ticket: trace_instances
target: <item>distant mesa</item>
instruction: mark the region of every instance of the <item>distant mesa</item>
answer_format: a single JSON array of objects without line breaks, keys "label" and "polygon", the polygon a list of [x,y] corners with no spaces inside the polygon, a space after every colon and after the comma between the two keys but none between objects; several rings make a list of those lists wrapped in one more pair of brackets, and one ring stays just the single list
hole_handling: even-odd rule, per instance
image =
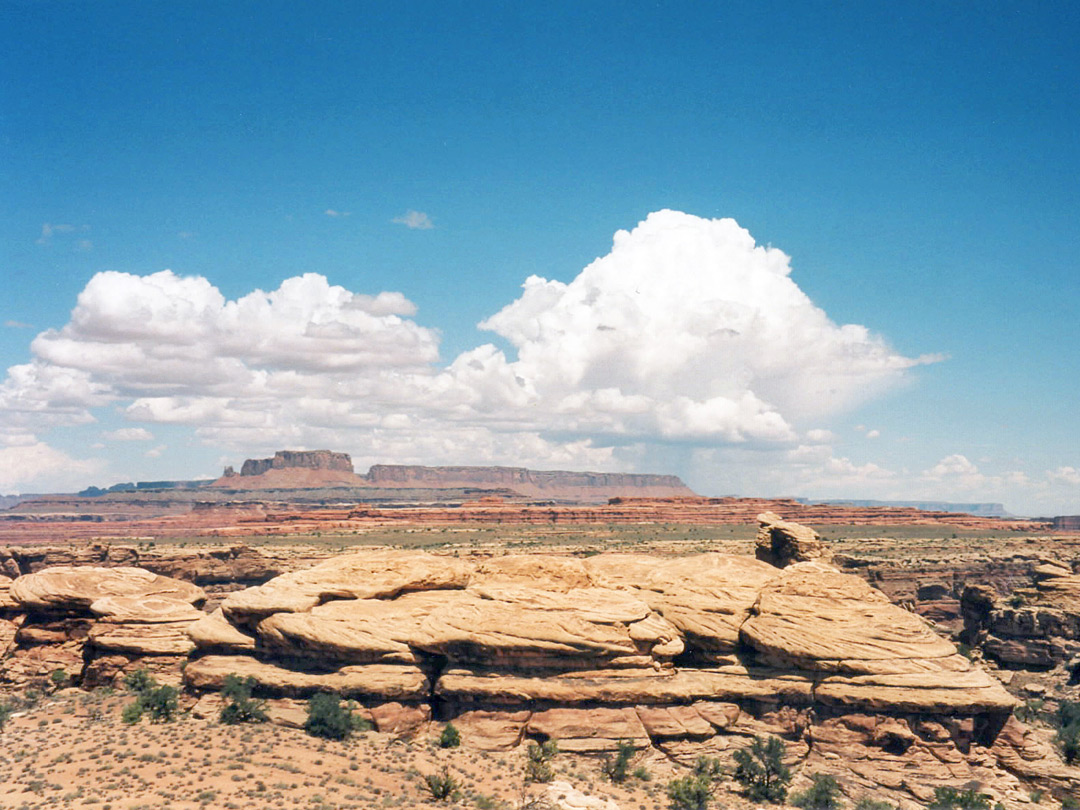
[{"label": "distant mesa", "polygon": [[462,489],[514,494],[522,497],[595,502],[603,502],[614,497],[645,497],[652,498],[697,497],[677,476],[669,475],[531,470],[526,468],[491,466],[465,466],[373,465],[366,475],[355,474],[350,455],[326,450],[300,451],[277,451],[272,458],[245,460],[238,475],[233,467],[226,467],[222,476],[210,486],[226,489],[294,489],[334,486],[399,490],[411,489],[434,490]]},{"label": "distant mesa", "polygon": [[[273,458],[259,459],[246,459],[242,466],[240,476],[260,476],[272,470],[295,469],[328,470],[350,473],[354,472],[352,461],[348,454],[334,452],[327,450],[303,451],[286,451],[276,451]],[[235,474],[232,467],[226,467],[224,474],[227,478]]]}]

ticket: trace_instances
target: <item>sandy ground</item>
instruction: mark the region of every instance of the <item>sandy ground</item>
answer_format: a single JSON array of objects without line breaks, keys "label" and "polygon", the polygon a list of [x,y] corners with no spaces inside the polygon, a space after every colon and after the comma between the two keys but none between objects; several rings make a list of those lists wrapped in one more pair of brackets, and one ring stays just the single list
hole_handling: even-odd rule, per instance
[{"label": "sandy ground", "polygon": [[[442,749],[437,746],[440,723],[410,741],[374,732],[357,733],[344,742],[318,740],[299,730],[266,724],[230,726],[184,714],[172,723],[124,725],[119,714],[131,696],[64,690],[11,717],[0,733],[0,807],[27,810],[38,808],[93,808],[97,810],[187,810],[191,808],[302,808],[328,810],[332,808],[447,807],[516,810],[544,793],[546,786],[524,783],[524,749],[493,753],[462,748]],[[654,751],[633,764],[649,771],[649,781],[634,778],[615,786],[602,776],[598,758],[560,753],[553,762],[556,778],[591,796],[612,798],[621,810],[658,810],[669,807],[665,786],[671,777],[683,773]],[[461,785],[458,798],[443,803],[432,800],[422,777],[445,769]],[[735,807],[745,803],[735,796],[721,795],[713,806]]]}]

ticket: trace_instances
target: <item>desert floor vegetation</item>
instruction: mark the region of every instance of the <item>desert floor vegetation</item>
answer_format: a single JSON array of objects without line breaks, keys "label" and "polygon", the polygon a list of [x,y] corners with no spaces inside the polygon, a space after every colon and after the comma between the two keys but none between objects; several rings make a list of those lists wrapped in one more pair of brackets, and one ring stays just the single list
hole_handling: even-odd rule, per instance
[{"label": "desert floor vegetation", "polygon": [[[128,724],[121,719],[124,707],[132,703],[132,694],[123,689],[88,692],[64,688],[31,707],[13,711],[0,733],[0,805],[7,810],[43,810],[50,808],[109,810],[253,810],[305,808],[312,810],[370,810],[432,806],[513,810],[546,792],[548,785],[527,779],[527,747],[505,752],[482,752],[464,745],[442,748],[440,724],[410,740],[370,731],[358,731],[339,741],[313,737],[301,730],[266,724],[222,724],[216,716],[201,719],[179,710],[172,722]],[[632,779],[617,785],[602,776],[599,758],[559,754],[546,759],[553,779],[565,781],[588,795],[612,797],[622,810],[667,810],[666,780],[677,771],[659,755],[647,766],[664,778],[651,781]],[[433,775],[450,777],[455,788],[446,800],[434,800],[426,777]]]}]

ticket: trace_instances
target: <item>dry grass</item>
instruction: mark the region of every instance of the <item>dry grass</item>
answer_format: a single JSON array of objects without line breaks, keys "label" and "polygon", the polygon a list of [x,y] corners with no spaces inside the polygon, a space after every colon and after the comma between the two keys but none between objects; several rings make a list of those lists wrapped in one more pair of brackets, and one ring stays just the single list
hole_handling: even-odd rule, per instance
[{"label": "dry grass", "polygon": [[[124,725],[119,712],[131,696],[66,690],[10,719],[0,734],[0,806],[14,810],[37,810],[47,808],[92,808],[96,810],[196,810],[290,808],[321,810],[433,807],[519,808],[523,797],[540,794],[542,788],[523,784],[524,750],[490,753],[468,748],[442,749],[437,746],[440,724],[432,724],[430,732],[410,741],[374,732],[359,733],[343,743],[318,740],[301,731],[269,725],[229,726],[184,715],[173,723]],[[653,778],[614,785],[603,780],[597,758],[560,754],[553,763],[556,777],[591,795],[612,797],[622,810],[660,810],[668,806],[664,787],[676,770],[654,751],[646,764]],[[459,798],[445,803],[432,801],[422,776],[440,771],[444,766],[460,786]],[[734,807],[742,803],[737,797],[724,797],[723,806]]]}]

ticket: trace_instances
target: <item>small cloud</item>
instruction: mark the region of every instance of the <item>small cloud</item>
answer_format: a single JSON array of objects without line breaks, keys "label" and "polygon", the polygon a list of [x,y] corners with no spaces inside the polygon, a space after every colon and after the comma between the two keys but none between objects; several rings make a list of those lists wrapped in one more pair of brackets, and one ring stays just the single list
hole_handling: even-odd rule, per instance
[{"label": "small cloud", "polygon": [[324,212],[326,216],[334,218],[347,217],[351,216],[351,212],[345,211],[340,211],[333,209],[328,209]]},{"label": "small cloud", "polygon": [[88,239],[80,239],[76,244],[75,249],[80,252],[89,252],[93,250],[93,242]]},{"label": "small cloud", "polygon": [[836,438],[832,431],[825,429],[812,429],[807,432],[806,437],[810,442],[817,444],[825,444],[831,442]]},{"label": "small cloud", "polygon": [[876,429],[872,429],[865,434],[866,438],[871,439],[875,439],[881,436],[880,431]]},{"label": "small cloud", "polygon": [[40,245],[48,245],[55,233],[68,233],[76,231],[76,226],[69,224],[63,224],[43,223],[40,236],[35,242]]},{"label": "small cloud", "polygon": [[91,449],[99,450],[104,449],[106,445],[101,442],[96,442],[91,445]]},{"label": "small cloud", "polygon": [[132,428],[121,428],[116,430],[104,432],[101,437],[109,441],[149,441],[154,438],[153,434],[145,428],[137,427]]},{"label": "small cloud", "polygon": [[8,328],[27,329],[33,328],[32,325],[27,323],[16,320],[8,320],[4,322],[4,326]]},{"label": "small cloud", "polygon": [[167,445],[161,444],[145,452],[144,455],[147,458],[159,458],[167,448]]},{"label": "small cloud", "polygon": [[181,231],[177,233],[178,238],[183,239],[190,239],[194,237],[196,233],[189,231]]},{"label": "small cloud", "polygon": [[1047,475],[1051,482],[1070,485],[1080,485],[1080,470],[1070,466],[1061,466],[1054,470],[1048,472]]},{"label": "small cloud", "polygon": [[426,213],[410,209],[403,215],[395,218],[391,221],[396,224],[400,224],[404,225],[410,229],[418,229],[423,230],[432,229],[435,227],[430,217]]}]

